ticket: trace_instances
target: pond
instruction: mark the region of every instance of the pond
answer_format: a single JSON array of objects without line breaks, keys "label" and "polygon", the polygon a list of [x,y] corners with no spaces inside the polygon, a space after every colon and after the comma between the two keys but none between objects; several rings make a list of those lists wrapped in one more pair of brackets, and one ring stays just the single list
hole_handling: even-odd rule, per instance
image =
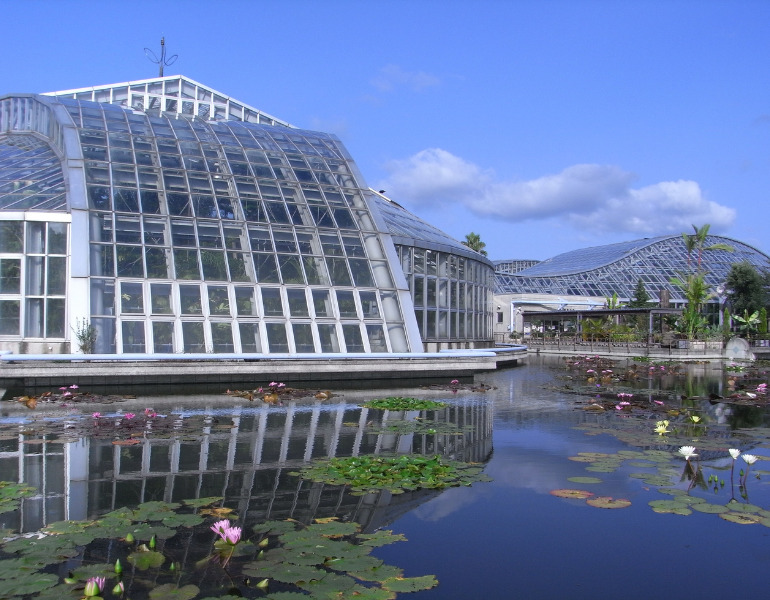
[{"label": "pond", "polygon": [[[286,395],[274,384],[275,399],[238,392],[170,397],[89,397],[86,391],[65,386],[49,396],[2,402],[0,422],[0,481],[23,482],[35,489],[0,489],[0,525],[6,540],[0,547],[0,598],[79,598],[89,594],[106,598],[210,598],[242,595],[251,598],[496,598],[600,598],[765,597],[770,553],[770,412],[764,406],[766,372],[760,367],[668,364],[529,356],[525,364],[469,381],[412,389]],[[480,464],[484,475],[469,471],[456,487],[401,490],[392,485],[364,493],[308,474],[301,469],[324,458],[391,455],[436,456],[453,465]],[[366,402],[387,396],[405,396],[447,403],[438,409],[396,410],[361,407]],[[224,519],[242,528],[242,539],[234,545],[209,528]],[[330,573],[324,585],[309,583],[308,569]],[[84,582],[103,575],[102,592]],[[685,445],[695,448],[689,460],[678,450]],[[743,454],[734,461],[728,449]],[[119,558],[123,572],[113,572]],[[48,537],[30,536],[42,529]]]}]

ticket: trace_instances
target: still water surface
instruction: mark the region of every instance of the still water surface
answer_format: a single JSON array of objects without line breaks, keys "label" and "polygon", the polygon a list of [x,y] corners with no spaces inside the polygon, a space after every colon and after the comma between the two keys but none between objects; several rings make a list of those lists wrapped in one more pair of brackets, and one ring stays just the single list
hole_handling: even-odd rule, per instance
[{"label": "still water surface", "polygon": [[[759,523],[743,525],[724,520],[717,514],[657,514],[648,503],[673,497],[659,489],[688,489],[691,482],[679,480],[686,464],[683,458],[671,455],[670,486],[655,485],[631,475],[655,471],[655,465],[626,460],[621,467],[605,472],[586,471],[587,463],[569,460],[579,454],[653,450],[676,451],[684,438],[650,435],[663,410],[682,409],[682,401],[670,399],[647,419],[628,420],[627,411],[584,411],[591,398],[565,391],[564,386],[582,383],[582,374],[567,373],[562,359],[530,357],[525,365],[480,377],[492,390],[404,389],[375,392],[352,392],[324,401],[265,406],[219,395],[169,399],[147,397],[97,408],[114,424],[118,414],[148,406],[167,416],[146,436],[136,420],[138,445],[114,446],[114,432],[94,430],[90,407],[75,405],[59,411],[5,411],[0,422],[0,480],[22,480],[39,488],[37,497],[25,500],[20,511],[0,515],[0,529],[34,530],[60,519],[91,519],[119,507],[154,500],[172,501],[220,495],[246,529],[264,520],[292,518],[305,522],[330,515],[361,523],[368,532],[383,527],[405,535],[408,541],[376,549],[375,555],[404,569],[407,576],[437,575],[439,586],[410,596],[416,599],[696,598],[766,598],[770,550],[770,528]],[[705,401],[687,403],[688,413],[701,415],[702,427],[680,432],[695,446],[710,436],[712,441],[699,462],[704,477],[719,476],[726,486],[693,486],[689,493],[726,506],[730,499],[770,509],[767,437],[761,434],[770,424],[769,411]],[[483,463],[492,482],[434,492],[354,496],[334,486],[304,482],[290,473],[315,457],[394,452],[441,453],[457,460]],[[446,401],[451,406],[436,413],[437,420],[459,428],[463,435],[392,433],[381,426],[395,416],[360,408],[359,402],[388,395],[408,395]],[[688,395],[725,394],[723,373],[696,366],[688,376],[640,380],[637,389],[672,388]],[[583,500],[557,498],[549,492],[565,487],[631,501],[627,508],[608,510],[590,506]],[[729,446],[759,455],[744,488],[730,484]],[[573,483],[567,478],[594,475],[600,483]],[[745,435],[733,429],[748,422],[758,434]],[[66,420],[70,432],[57,429]]]}]

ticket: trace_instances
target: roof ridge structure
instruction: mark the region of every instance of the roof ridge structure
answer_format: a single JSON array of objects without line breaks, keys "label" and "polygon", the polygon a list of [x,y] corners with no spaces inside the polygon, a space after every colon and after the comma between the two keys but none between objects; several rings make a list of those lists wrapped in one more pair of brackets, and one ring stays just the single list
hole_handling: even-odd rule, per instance
[{"label": "roof ridge structure", "polygon": [[66,97],[103,103],[115,104],[145,112],[154,110],[198,117],[208,120],[232,120],[288,127],[295,127],[288,122],[183,75],[172,75],[138,80],[41,93],[43,96]]}]

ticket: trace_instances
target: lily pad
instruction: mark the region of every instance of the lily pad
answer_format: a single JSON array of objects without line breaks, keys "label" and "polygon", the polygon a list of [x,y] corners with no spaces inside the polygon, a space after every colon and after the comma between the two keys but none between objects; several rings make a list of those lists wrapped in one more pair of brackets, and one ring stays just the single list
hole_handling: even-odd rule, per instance
[{"label": "lily pad", "polygon": [[692,504],[691,507],[692,509],[700,512],[712,514],[716,514],[725,513],[729,511],[729,510],[726,506],[718,504],[714,504],[706,502]]},{"label": "lily pad", "polygon": [[126,560],[140,570],[145,570],[161,566],[165,562],[165,558],[162,553],[154,551],[139,551],[131,553]]},{"label": "lily pad", "polygon": [[186,585],[180,588],[173,584],[164,584],[152,589],[149,593],[150,600],[190,600],[196,597],[200,591],[198,587],[192,584]]},{"label": "lily pad", "polygon": [[593,493],[585,490],[571,489],[558,489],[554,490],[550,490],[550,494],[561,498],[578,499],[586,499],[594,495]]},{"label": "lily pad", "polygon": [[46,573],[32,572],[30,573],[19,573],[18,576],[11,580],[0,580],[0,597],[5,598],[35,594],[52,587],[59,583],[59,576]]},{"label": "lily pad", "polygon": [[383,586],[387,589],[399,593],[412,592],[430,589],[439,583],[433,575],[426,575],[428,576],[405,578],[399,578],[389,579],[383,582]]},{"label": "lily pad", "polygon": [[687,504],[681,503],[675,500],[655,500],[648,503],[656,513],[675,514],[684,516],[691,515],[692,511]]},{"label": "lily pad", "polygon": [[583,476],[579,476],[575,477],[571,477],[567,480],[574,483],[593,484],[600,483],[603,481],[600,478]]},{"label": "lily pad", "polygon": [[735,512],[726,512],[719,514],[719,517],[727,521],[739,524],[756,524],[762,522],[762,517],[755,514]]},{"label": "lily pad", "polygon": [[603,496],[586,499],[586,503],[591,506],[606,509],[614,509],[625,508],[631,505],[631,501],[624,499],[617,499],[607,496]]}]

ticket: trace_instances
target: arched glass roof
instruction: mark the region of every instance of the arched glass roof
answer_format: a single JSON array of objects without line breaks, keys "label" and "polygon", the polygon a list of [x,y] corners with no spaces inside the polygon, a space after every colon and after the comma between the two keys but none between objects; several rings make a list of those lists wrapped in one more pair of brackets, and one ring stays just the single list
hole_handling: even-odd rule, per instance
[{"label": "arched glass roof", "polygon": [[639,279],[643,282],[648,294],[656,300],[662,290],[668,290],[672,301],[684,301],[682,289],[671,283],[671,279],[698,267],[698,263],[706,271],[706,283],[714,288],[724,282],[733,264],[747,261],[761,272],[770,272],[770,257],[755,248],[734,239],[711,235],[706,238],[704,248],[718,244],[724,244],[733,248],[732,252],[724,250],[704,250],[700,255],[696,249],[689,257],[682,236],[671,235],[576,250],[559,255],[516,273],[496,273],[496,294],[544,294],[607,297],[617,294],[620,299],[631,299]]}]

